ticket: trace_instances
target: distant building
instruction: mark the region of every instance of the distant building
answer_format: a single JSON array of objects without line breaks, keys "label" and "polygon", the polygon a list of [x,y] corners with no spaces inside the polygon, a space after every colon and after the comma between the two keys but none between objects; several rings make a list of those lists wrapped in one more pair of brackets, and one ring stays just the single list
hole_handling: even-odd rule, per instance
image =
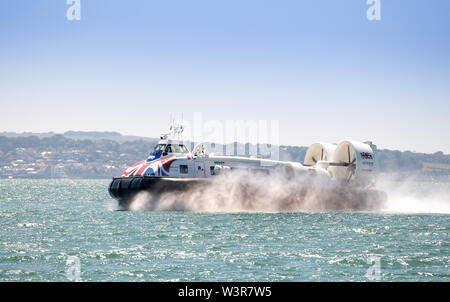
[{"label": "distant building", "polygon": [[64,169],[64,166],[59,166],[59,165],[57,166],[52,166],[51,169],[51,178],[67,178],[67,176]]}]

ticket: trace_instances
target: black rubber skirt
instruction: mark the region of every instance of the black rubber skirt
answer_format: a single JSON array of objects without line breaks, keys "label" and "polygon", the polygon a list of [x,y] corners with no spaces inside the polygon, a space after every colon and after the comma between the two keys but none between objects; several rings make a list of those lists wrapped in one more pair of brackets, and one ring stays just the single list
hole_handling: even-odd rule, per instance
[{"label": "black rubber skirt", "polygon": [[[244,202],[244,210],[247,206],[249,210],[261,209],[257,206],[261,197],[261,186],[250,183],[243,179],[233,184],[223,184],[208,178],[179,178],[144,176],[136,176],[134,177],[123,177],[113,178],[109,186],[109,194],[118,201],[120,206],[126,208],[138,193],[145,191],[150,193],[151,200],[148,204],[155,205],[159,202],[159,198],[162,194],[167,193],[188,192],[192,189],[197,193],[205,191],[209,187],[213,189],[217,186],[222,187],[217,194],[219,199],[225,197],[219,195],[229,191],[231,195],[226,197]],[[299,204],[312,205],[311,210],[338,210],[365,210],[380,209],[387,200],[387,193],[377,190],[361,190],[344,187],[312,187],[300,184],[294,188],[287,186],[290,192],[282,197],[274,196],[274,201],[280,205],[280,211],[297,211]],[[179,199],[177,209],[184,210],[183,201]],[[178,196],[183,199],[187,196],[182,195]],[[270,191],[270,183],[267,183],[268,189]],[[211,193],[211,189],[207,192]]]},{"label": "black rubber skirt", "polygon": [[167,192],[186,191],[193,186],[200,186],[207,183],[207,179],[197,178],[171,178],[147,176],[136,176],[134,177],[121,177],[113,178],[109,186],[109,192],[110,196],[119,201],[123,202],[133,198],[138,193],[144,191],[150,192],[153,195],[159,195]]}]

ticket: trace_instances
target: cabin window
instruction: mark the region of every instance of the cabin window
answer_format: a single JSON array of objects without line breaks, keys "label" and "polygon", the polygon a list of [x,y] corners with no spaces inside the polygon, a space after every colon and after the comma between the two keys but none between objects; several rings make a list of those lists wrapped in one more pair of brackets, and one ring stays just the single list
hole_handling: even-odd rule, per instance
[{"label": "cabin window", "polygon": [[186,147],[182,144],[168,144],[165,150],[165,152],[170,153],[187,153],[189,152]]},{"label": "cabin window", "polygon": [[180,165],[180,174],[187,174],[188,172],[188,166],[186,165]]},{"label": "cabin window", "polygon": [[154,152],[156,153],[160,153],[164,152],[165,148],[166,150],[166,145],[164,144],[159,144],[155,147]]},{"label": "cabin window", "polygon": [[185,153],[189,153],[189,152],[186,146],[181,144],[179,145],[178,146],[178,147],[180,151],[178,152]]}]

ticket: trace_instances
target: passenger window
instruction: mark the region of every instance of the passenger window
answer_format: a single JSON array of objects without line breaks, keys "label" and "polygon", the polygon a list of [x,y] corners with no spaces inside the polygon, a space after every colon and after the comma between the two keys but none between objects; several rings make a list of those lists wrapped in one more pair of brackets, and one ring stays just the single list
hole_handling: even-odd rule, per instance
[{"label": "passenger window", "polygon": [[188,172],[188,166],[186,165],[180,165],[180,173],[183,174],[187,174]]}]

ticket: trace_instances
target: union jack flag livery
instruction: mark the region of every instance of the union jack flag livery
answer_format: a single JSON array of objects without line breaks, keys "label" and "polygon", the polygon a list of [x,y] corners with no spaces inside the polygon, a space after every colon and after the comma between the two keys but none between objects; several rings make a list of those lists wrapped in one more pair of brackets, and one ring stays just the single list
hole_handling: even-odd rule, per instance
[{"label": "union jack flag livery", "polygon": [[177,159],[174,158],[166,158],[168,159],[163,159],[151,162],[142,161],[135,164],[128,168],[122,175],[123,177],[138,176],[169,176],[170,168],[171,164]]}]

